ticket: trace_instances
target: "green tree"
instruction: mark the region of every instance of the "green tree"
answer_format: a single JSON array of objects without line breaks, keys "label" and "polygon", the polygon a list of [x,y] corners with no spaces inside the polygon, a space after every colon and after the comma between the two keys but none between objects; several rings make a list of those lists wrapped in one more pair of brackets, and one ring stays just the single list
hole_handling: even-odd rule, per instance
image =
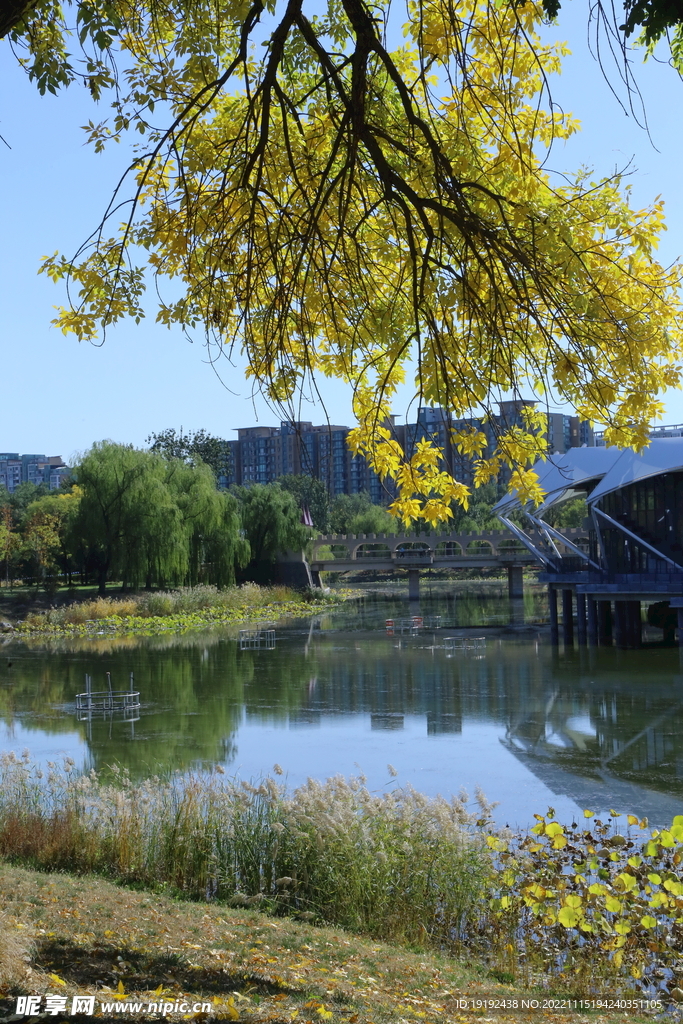
[{"label": "green tree", "polygon": [[555,508],[551,508],[543,518],[551,525],[556,527],[573,528],[578,528],[583,526],[584,521],[588,515],[588,511],[586,499],[578,497],[565,502]]},{"label": "green tree", "polygon": [[345,534],[394,533],[399,529],[396,519],[380,506],[374,505],[366,491],[352,495],[340,495],[335,498],[330,507],[329,527],[330,533]]},{"label": "green tree", "polygon": [[61,572],[70,578],[75,566],[72,548],[73,529],[79,506],[82,492],[76,485],[61,493],[52,492],[39,498],[28,505],[24,518],[23,531],[23,546],[32,562],[31,573],[37,580],[42,580],[47,589],[54,590],[58,584],[57,574]]},{"label": "green tree", "polygon": [[322,533],[327,531],[328,525],[330,501],[328,492],[323,482],[316,478],[303,474],[299,475],[289,474],[278,478],[277,483],[286,491],[294,495],[302,514],[306,508],[309,512],[315,529]]},{"label": "green tree", "polygon": [[152,433],[146,439],[151,451],[161,454],[168,458],[180,459],[195,466],[200,460],[211,467],[217,480],[226,472],[229,460],[228,442],[212,435],[203,429],[184,433],[181,427],[178,432],[172,427],[157,433]]},{"label": "green tree", "polygon": [[109,442],[101,442],[93,446],[74,470],[82,495],[74,525],[74,533],[80,543],[84,562],[95,571],[102,594],[109,579],[120,578],[124,587],[144,584],[148,587],[199,581],[205,567],[207,580],[222,586],[234,581],[235,568],[246,560],[248,549],[242,537],[234,500],[216,490],[212,471],[205,465],[189,466],[179,460]]},{"label": "green tree", "polygon": [[166,459],[166,484],[180,512],[188,547],[187,582],[193,585],[199,582],[212,583],[220,587],[235,583],[235,570],[244,566],[250,557],[249,543],[243,538],[237,500],[234,495],[216,490],[214,477],[209,466],[205,461],[190,466],[178,459]]},{"label": "green tree", "polygon": [[311,531],[301,524],[299,507],[293,495],[276,484],[256,485],[235,488],[234,492],[238,500],[243,529],[250,548],[250,560],[243,573],[244,577],[261,583],[272,581],[278,555],[291,551],[301,551]]}]

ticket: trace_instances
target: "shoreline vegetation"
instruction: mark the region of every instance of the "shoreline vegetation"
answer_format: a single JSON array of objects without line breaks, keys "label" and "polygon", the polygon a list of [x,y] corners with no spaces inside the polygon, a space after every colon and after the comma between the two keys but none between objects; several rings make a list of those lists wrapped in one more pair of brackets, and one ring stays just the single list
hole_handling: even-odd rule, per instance
[{"label": "shoreline vegetation", "polygon": [[[278,928],[284,919],[334,928],[402,949],[484,965],[481,971],[512,990],[550,994],[577,1011],[581,1000],[627,1000],[631,1020],[639,1000],[656,1000],[671,1014],[682,1000],[683,886],[679,874],[683,851],[683,817],[676,818],[669,829],[650,830],[646,821],[612,812],[603,821],[586,810],[580,824],[561,825],[550,808],[527,834],[493,830],[488,802],[479,794],[475,808],[464,798],[430,798],[397,784],[393,768],[383,793],[369,792],[364,778],[310,781],[292,792],[276,778],[267,777],[254,784],[229,778],[220,768],[133,783],[125,770],[112,765],[107,776],[77,772],[71,759],[42,768],[25,755],[4,754],[0,760],[0,859],[31,870],[98,876],[140,891],[221,908],[224,914],[259,911],[253,926]],[[443,1019],[433,1004],[421,1009],[426,1018]]]},{"label": "shoreline vegetation", "polygon": [[30,613],[7,632],[18,639],[30,636],[85,636],[104,633],[134,633],[148,635],[172,630],[176,631],[304,616],[342,602],[354,594],[348,589],[331,592],[316,587],[301,592],[284,586],[260,586],[254,583],[218,589],[214,586],[202,585],[167,591],[155,591],[114,596],[96,597]]}]

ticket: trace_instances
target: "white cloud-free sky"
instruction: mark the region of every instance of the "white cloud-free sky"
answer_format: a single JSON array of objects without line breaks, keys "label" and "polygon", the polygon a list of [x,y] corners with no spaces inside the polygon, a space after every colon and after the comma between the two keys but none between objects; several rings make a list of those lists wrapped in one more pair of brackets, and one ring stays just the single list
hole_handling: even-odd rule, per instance
[{"label": "white cloud-free sky", "polygon": [[[0,451],[43,452],[68,457],[103,437],[142,445],[148,433],[172,426],[206,430],[230,439],[236,426],[278,422],[261,401],[254,403],[242,368],[220,363],[221,380],[208,363],[200,335],[193,345],[180,333],[154,325],[154,313],[138,326],[128,322],[111,330],[102,348],[80,343],[50,327],[54,306],[65,301],[63,288],[36,274],[41,256],[58,251],[70,255],[97,224],[117,179],[128,162],[123,144],[98,155],[85,145],[82,125],[107,115],[92,102],[87,91],[75,85],[58,96],[40,96],[13,59],[7,42],[0,43],[0,132],[11,149],[0,143],[0,201],[2,205],[2,245],[0,249],[0,331],[3,337],[0,397]],[[573,53],[553,87],[553,98],[583,121],[582,134],[554,150],[550,163],[556,170],[570,170],[587,163],[598,175],[631,164],[634,201],[643,207],[661,194],[666,201],[668,229],[658,255],[665,264],[678,259],[683,249],[683,200],[681,193],[683,84],[669,67],[652,61],[635,67],[649,122],[650,136],[623,112],[586,47],[586,3],[566,3],[554,37],[569,40]],[[327,385],[324,395],[329,419],[337,423],[351,423],[350,397],[341,386]],[[683,422],[683,393],[669,394],[665,422]],[[304,405],[300,418],[324,421],[322,409]]]}]

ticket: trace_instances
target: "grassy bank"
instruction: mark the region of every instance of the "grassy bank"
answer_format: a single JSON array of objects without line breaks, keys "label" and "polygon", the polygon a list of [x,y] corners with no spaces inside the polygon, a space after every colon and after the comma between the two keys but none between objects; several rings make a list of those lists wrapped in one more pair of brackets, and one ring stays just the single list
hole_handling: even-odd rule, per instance
[{"label": "grassy bank", "polygon": [[249,583],[220,590],[212,586],[203,585],[171,591],[155,591],[116,597],[98,597],[28,614],[23,621],[16,623],[14,631],[19,636],[42,634],[53,635],[87,635],[95,632],[152,633],[258,620],[269,620],[306,614],[310,611],[343,601],[347,592],[327,593],[321,590],[298,591],[282,586],[264,587]]},{"label": "grassy bank", "polygon": [[[318,926],[288,918],[273,918],[254,910],[184,902],[166,896],[122,888],[101,878],[35,871],[0,863],[0,1012],[13,1013],[16,994],[56,992],[70,999],[77,993],[97,995],[96,1017],[103,1018],[102,1004],[115,1000],[139,1000],[145,1003],[205,1000],[213,1005],[208,1019],[240,1020],[254,1024],[322,1024],[402,1024],[460,1024],[484,1019],[502,1022],[547,1021],[556,1024],[614,1024],[627,1018],[633,1024],[650,1019],[638,1013],[594,1012],[588,1015],[561,1008],[524,1011],[503,1004],[543,996],[494,979],[483,963],[469,959],[466,963],[431,950],[413,950],[365,939],[339,928]],[[127,1020],[159,1019],[158,1015],[141,1012],[124,1016]],[[170,1012],[165,1019],[180,1020],[184,1014]]]},{"label": "grassy bank", "polygon": [[227,780],[220,772],[134,784],[120,771],[118,784],[107,783],[93,774],[76,776],[71,762],[49,768],[46,777],[26,758],[4,755],[0,764],[0,857],[38,869],[95,873],[124,883],[211,904],[254,909],[275,917],[291,917],[339,927],[381,941],[479,958],[498,978],[518,987],[574,999],[657,998],[670,1007],[683,1000],[683,885],[679,880],[683,849],[683,820],[676,820],[670,829],[652,832],[635,819],[601,821],[587,816],[582,825],[564,827],[546,815],[528,835],[493,834],[487,823],[485,806],[473,814],[462,800],[429,799],[409,789],[370,794],[363,780],[312,782],[290,794],[272,778],[255,785]]}]

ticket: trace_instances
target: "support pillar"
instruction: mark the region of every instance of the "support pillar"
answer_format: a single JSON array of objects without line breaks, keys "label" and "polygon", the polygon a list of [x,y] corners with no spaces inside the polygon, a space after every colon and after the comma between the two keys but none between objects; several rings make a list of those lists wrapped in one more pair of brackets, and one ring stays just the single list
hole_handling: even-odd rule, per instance
[{"label": "support pillar", "polygon": [[415,601],[419,600],[419,577],[420,571],[416,568],[411,568],[408,570],[409,580],[409,601]]},{"label": "support pillar", "polygon": [[677,610],[678,643],[683,653],[683,607],[678,607]]},{"label": "support pillar", "polygon": [[597,603],[594,598],[587,596],[587,605],[586,609],[587,615],[587,637],[589,646],[594,647],[598,645],[598,610]]},{"label": "support pillar", "polygon": [[510,599],[523,598],[523,566],[519,565],[510,565],[507,567],[508,581],[508,595]]},{"label": "support pillar", "polygon": [[586,646],[587,642],[587,618],[586,595],[582,593],[577,592],[576,597],[577,619],[577,635],[579,646]]},{"label": "support pillar", "polygon": [[553,646],[557,647],[559,643],[558,610],[557,605],[557,590],[550,585],[548,588],[548,599],[551,642]]},{"label": "support pillar", "polygon": [[611,646],[612,642],[612,609],[610,600],[601,600],[597,602],[598,610],[598,630],[599,644],[605,646]]},{"label": "support pillar", "polygon": [[614,603],[615,619],[615,644],[618,649],[624,649],[628,647],[628,603],[617,599]]},{"label": "support pillar", "polygon": [[573,595],[571,589],[563,589],[562,596],[563,640],[565,647],[572,647],[574,638],[573,607]]},{"label": "support pillar", "polygon": [[629,601],[629,646],[637,649],[642,646],[642,622],[640,601]]}]

